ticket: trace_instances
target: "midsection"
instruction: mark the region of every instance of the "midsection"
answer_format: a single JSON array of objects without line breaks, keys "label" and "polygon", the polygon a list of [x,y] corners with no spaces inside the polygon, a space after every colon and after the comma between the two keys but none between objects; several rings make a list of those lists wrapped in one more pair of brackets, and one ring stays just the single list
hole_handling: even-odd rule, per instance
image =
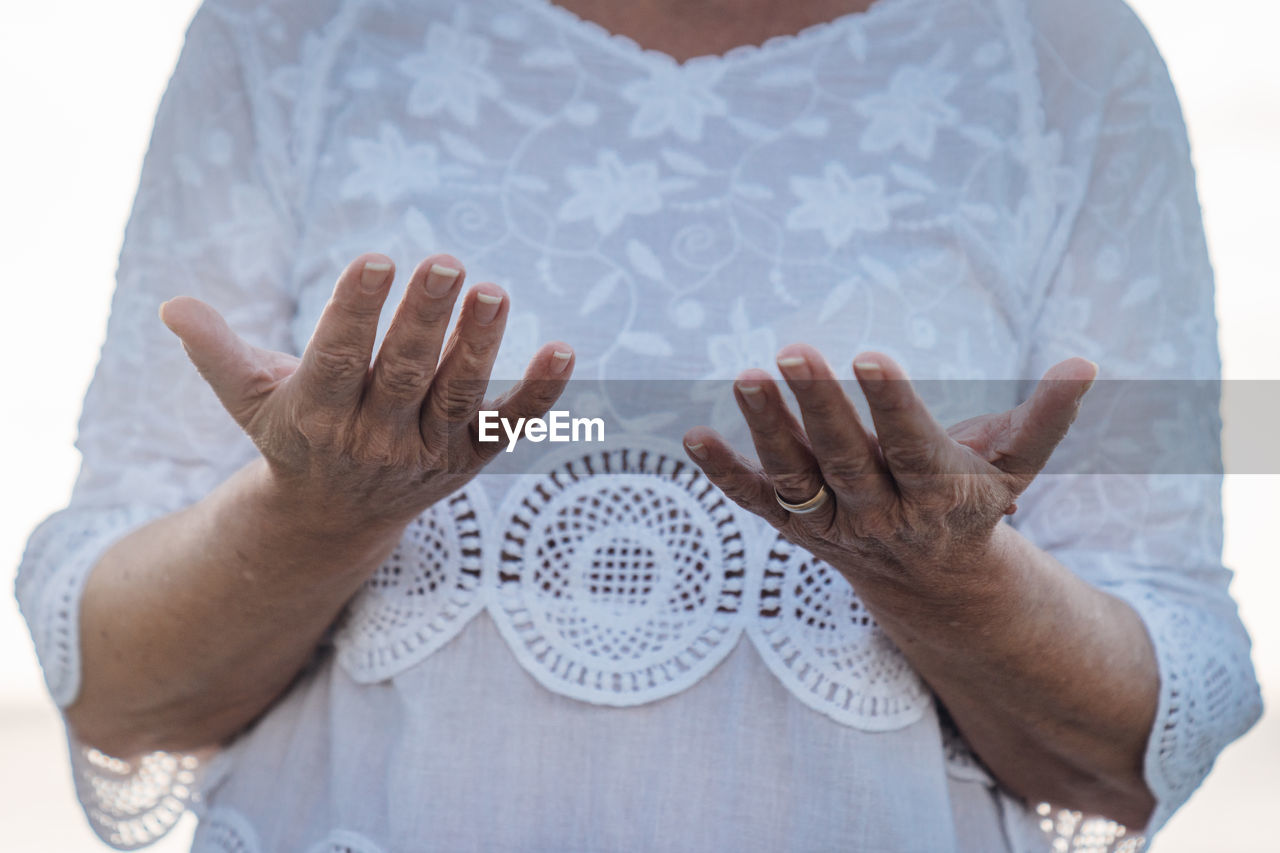
[{"label": "midsection", "polygon": [[800,703],[775,681],[745,638],[719,667],[691,689],[666,700],[623,709],[581,702],[544,690],[519,668],[491,621],[481,615],[439,653],[381,685],[356,685],[326,662],[238,743],[233,771],[209,799],[211,806],[240,813],[254,829],[264,849],[304,849],[337,830],[359,833],[385,850],[414,849],[430,838],[433,849],[751,851],[855,849],[872,853],[938,853],[957,849],[954,808],[968,810],[959,822],[993,840],[1001,836],[989,789],[959,789],[946,773],[935,714],[896,731],[871,733],[840,725]]}]

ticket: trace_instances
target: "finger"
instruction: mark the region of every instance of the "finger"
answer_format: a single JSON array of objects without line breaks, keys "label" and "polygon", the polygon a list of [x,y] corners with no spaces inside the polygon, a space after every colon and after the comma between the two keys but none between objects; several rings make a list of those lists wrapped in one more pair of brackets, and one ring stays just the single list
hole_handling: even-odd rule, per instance
[{"label": "finger", "polygon": [[969,418],[954,424],[946,429],[946,433],[952,440],[969,448],[988,462],[994,462],[997,457],[993,448],[1001,437],[1008,429],[1012,412],[1008,411],[1000,414],[985,414]]},{"label": "finger", "polygon": [[[772,490],[775,505],[779,497],[791,503],[803,503],[817,497],[824,485],[822,473],[800,425],[781,395],[779,388],[767,374],[759,370],[748,370],[739,377],[734,386],[736,399],[750,430],[762,468]],[[836,511],[836,501],[830,499],[810,512],[793,514],[797,523],[811,529],[824,530],[830,525]]]},{"label": "finger", "polygon": [[903,370],[889,357],[880,353],[865,353],[855,358],[854,371],[868,403],[883,461],[897,485],[907,491],[933,488],[938,476],[953,473],[970,473],[966,470],[953,470],[955,445],[921,400]]},{"label": "finger", "polygon": [[394,273],[391,259],[379,254],[364,254],[351,263],[340,276],[330,299],[323,311],[312,337],[305,350],[294,378],[304,399],[317,407],[335,414],[344,414],[354,409],[360,398],[368,372],[380,314]]},{"label": "finger", "polygon": [[865,428],[852,402],[844,392],[825,359],[810,345],[796,344],[783,348],[776,360],[799,404],[806,434],[825,480],[847,506],[881,502],[893,496],[893,489],[880,460],[876,444]]},{"label": "finger", "polygon": [[794,516],[777,504],[771,482],[764,472],[736,453],[715,431],[705,427],[695,427],[684,435],[685,449],[711,483],[718,487],[727,497],[739,506],[763,518],[776,528],[785,528]]},{"label": "finger", "polygon": [[1097,376],[1099,366],[1083,358],[1072,358],[1052,366],[1044,375],[1029,398],[1010,412],[1010,425],[1006,439],[997,443],[995,465],[1002,470],[1016,476],[1024,488],[1045,465],[1054,450],[1065,436],[1078,413],[1083,398]]},{"label": "finger", "polygon": [[436,370],[451,313],[466,274],[459,261],[451,255],[435,255],[420,263],[410,280],[405,295],[397,309],[373,365],[371,381],[362,403],[376,418],[403,421],[416,420]]},{"label": "finger", "polygon": [[483,398],[505,326],[509,305],[505,292],[494,283],[483,283],[471,289],[464,299],[460,315],[429,390],[420,417],[420,430],[428,446],[438,439],[464,427],[472,421]]},{"label": "finger", "polygon": [[[1013,412],[1011,410],[998,414],[987,414],[973,417],[955,424],[947,428],[947,435],[955,442],[967,447],[983,460],[994,465],[1000,455],[994,448],[1008,431]],[[1017,509],[1017,502],[1010,502],[1003,511],[1005,515],[1013,515]]]},{"label": "finger", "polygon": [[283,353],[270,353],[246,342],[233,331],[219,312],[201,300],[188,296],[177,296],[161,305],[159,311],[161,320],[179,339],[198,372],[211,387],[223,406],[242,429],[247,429],[262,400],[296,367],[296,359]]},{"label": "finger", "polygon": [[[560,397],[572,374],[574,363],[574,352],[566,343],[556,341],[543,346],[531,360],[521,381],[507,393],[494,402],[493,408],[497,411],[498,422],[519,423],[520,419],[539,418],[546,414]],[[486,462],[509,445],[509,437],[504,429],[496,429],[497,441],[481,441],[478,420],[473,429],[473,443],[478,457]],[[489,434],[496,434],[490,429]]]}]

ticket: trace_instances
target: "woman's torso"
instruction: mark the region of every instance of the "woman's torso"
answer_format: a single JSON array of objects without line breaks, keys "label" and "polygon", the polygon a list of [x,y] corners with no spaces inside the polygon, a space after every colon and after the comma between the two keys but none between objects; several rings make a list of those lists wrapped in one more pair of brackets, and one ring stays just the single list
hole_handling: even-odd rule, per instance
[{"label": "woman's torso", "polygon": [[[976,387],[987,410],[1015,403],[1019,384],[957,381],[1020,377],[1034,294],[1029,287],[1048,227],[1049,193],[1028,91],[1027,46],[1007,3],[889,0],[788,37],[679,65],[542,0],[340,2],[258,13],[265,33],[310,27],[295,66],[277,68],[274,79],[303,105],[290,132],[301,232],[296,251],[294,344],[304,347],[338,269],[362,250],[387,252],[401,270],[388,302],[399,299],[408,270],[429,253],[449,250],[467,264],[469,281],[495,280],[511,293],[512,309],[496,375],[514,379],[539,342],[563,338],[578,354],[572,401],[605,414],[610,448],[571,445],[481,478],[411,526],[400,548],[357,597],[312,671],[228,752],[223,780],[210,793],[196,849],[239,849],[216,839],[240,837],[248,849],[303,849],[328,837],[370,849],[997,850],[1005,845],[990,781],[955,742],[948,756],[933,699],[837,574],[789,546],[699,481],[678,450],[694,410],[748,448],[725,382],[747,367],[769,367],[779,346],[800,339],[818,347],[844,378],[857,351],[881,349],[932,386],[944,422],[972,414]],[[663,408],[672,392],[690,407]]]}]

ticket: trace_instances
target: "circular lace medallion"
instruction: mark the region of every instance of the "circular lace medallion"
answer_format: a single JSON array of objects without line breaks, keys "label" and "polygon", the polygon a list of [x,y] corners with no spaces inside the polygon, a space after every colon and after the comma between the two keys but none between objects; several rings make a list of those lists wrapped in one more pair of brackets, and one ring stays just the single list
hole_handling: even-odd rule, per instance
[{"label": "circular lace medallion", "polygon": [[559,693],[598,704],[634,705],[671,695],[698,681],[730,651],[741,630],[747,581],[747,541],[738,509],[686,459],[628,444],[621,449],[576,454],[544,476],[529,478],[513,489],[500,514],[501,539],[491,551],[490,611],[523,666],[543,685]]},{"label": "circular lace medallion", "polygon": [[485,605],[480,589],[483,559],[484,498],[470,486],[427,509],[410,524],[390,557],[370,577],[349,604],[333,637],[339,663],[357,682],[368,683],[386,679],[422,660],[449,641]]},{"label": "circular lace medallion", "polygon": [[931,697],[925,685],[899,650],[880,629],[847,580],[833,568],[775,533],[766,557],[757,617],[746,628],[769,668],[800,701],[840,722],[869,732],[901,728],[920,719]]}]

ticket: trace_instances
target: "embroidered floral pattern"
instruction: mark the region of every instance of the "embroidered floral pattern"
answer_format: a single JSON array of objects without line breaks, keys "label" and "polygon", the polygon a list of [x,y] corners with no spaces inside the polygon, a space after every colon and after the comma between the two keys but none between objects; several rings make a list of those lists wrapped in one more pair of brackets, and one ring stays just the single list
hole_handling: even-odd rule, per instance
[{"label": "embroidered floral pattern", "polygon": [[746,369],[768,363],[776,354],[778,347],[777,336],[773,329],[766,325],[753,326],[748,318],[743,299],[737,299],[730,313],[730,333],[710,335],[707,346],[707,354],[713,368],[707,378],[718,378],[736,375]]},{"label": "embroidered floral pattern", "polygon": [[870,121],[860,140],[863,151],[879,153],[901,146],[917,158],[927,159],[932,156],[938,129],[957,125],[961,113],[946,100],[959,84],[960,76],[941,69],[950,50],[943,50],[927,65],[902,67],[894,73],[887,92],[867,96],[855,102],[854,109]]},{"label": "embroidered floral pattern", "polygon": [[919,196],[912,193],[886,194],[886,181],[882,175],[874,175],[852,178],[843,164],[832,161],[826,165],[820,178],[797,176],[790,178],[791,191],[801,199],[801,204],[793,208],[786,218],[787,227],[795,230],[810,229],[820,230],[828,244],[834,248],[846,242],[857,232],[875,234],[885,232],[891,225],[893,211],[918,200]]},{"label": "embroidered floral pattern", "polygon": [[703,64],[685,67],[672,64],[658,65],[651,69],[649,78],[632,82],[622,89],[623,97],[638,107],[630,126],[631,135],[638,138],[656,136],[669,130],[690,142],[702,139],[704,121],[709,117],[726,115],[727,109],[726,101],[712,90],[724,71],[719,65]]},{"label": "embroidered floral pattern", "polygon": [[348,147],[356,168],[342,185],[341,193],[344,198],[355,198],[371,194],[381,205],[389,204],[402,196],[434,192],[443,180],[466,177],[471,170],[463,166],[449,163],[441,164],[436,146],[426,143],[408,144],[399,130],[388,122],[380,127],[378,139],[353,139]]},{"label": "embroidered floral pattern", "polygon": [[435,23],[428,28],[424,52],[405,57],[398,65],[399,70],[414,80],[409,92],[406,110],[410,115],[428,117],[444,112],[465,125],[476,124],[481,99],[497,99],[501,93],[501,86],[496,77],[484,67],[490,51],[490,43],[484,37],[465,32],[458,26]]},{"label": "embroidered floral pattern", "polygon": [[652,160],[627,165],[614,150],[599,152],[595,167],[572,166],[565,170],[565,179],[575,193],[559,207],[559,219],[569,222],[590,218],[601,234],[611,234],[630,215],[646,215],[658,212],[663,207],[663,194],[688,187],[690,182],[677,178],[660,179],[657,165]]}]

